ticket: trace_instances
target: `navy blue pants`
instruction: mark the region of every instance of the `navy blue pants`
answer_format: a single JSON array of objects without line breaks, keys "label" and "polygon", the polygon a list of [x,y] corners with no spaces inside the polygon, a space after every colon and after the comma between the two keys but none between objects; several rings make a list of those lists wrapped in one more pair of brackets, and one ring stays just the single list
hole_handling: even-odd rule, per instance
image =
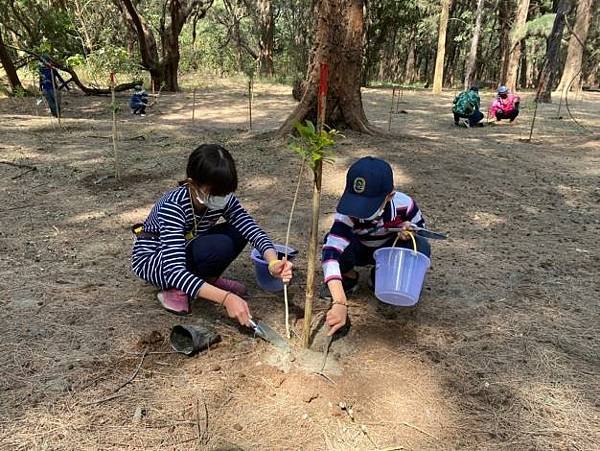
[{"label": "navy blue pants", "polygon": [[58,99],[56,97],[54,90],[44,90],[43,93],[46,99],[52,115],[55,117],[59,116],[58,115],[59,109],[60,108]]},{"label": "navy blue pants", "polygon": [[146,109],[147,105],[143,103],[138,103],[134,105],[130,105],[132,110],[132,113],[135,114],[146,114]]},{"label": "navy blue pants", "polygon": [[519,112],[518,108],[512,110],[507,113],[499,109],[496,113],[496,119],[499,121],[503,119],[509,119],[511,123],[518,116]]},{"label": "navy blue pants", "polygon": [[484,117],[483,113],[480,112],[482,111],[476,110],[470,115],[466,115],[457,113],[453,113],[454,115],[454,120],[457,125],[458,123],[460,118],[465,118],[469,120],[469,124],[471,127],[475,127]]},{"label": "navy blue pants", "polygon": [[196,275],[205,279],[218,278],[225,270],[238,256],[248,242],[236,228],[227,223],[223,223],[215,226],[206,233],[196,237],[188,244],[186,249],[187,265],[188,269]]},{"label": "navy blue pants", "polygon": [[[358,238],[354,237],[350,244],[346,247],[340,258],[340,270],[343,275],[357,266],[375,265],[373,253],[379,248],[371,248],[361,244]],[[425,238],[415,235],[415,239],[417,247],[417,251],[429,257],[431,254],[431,248],[429,242]],[[398,240],[395,247],[413,249],[413,243],[410,238],[409,240]],[[391,247],[395,239],[394,236],[380,247]]]}]

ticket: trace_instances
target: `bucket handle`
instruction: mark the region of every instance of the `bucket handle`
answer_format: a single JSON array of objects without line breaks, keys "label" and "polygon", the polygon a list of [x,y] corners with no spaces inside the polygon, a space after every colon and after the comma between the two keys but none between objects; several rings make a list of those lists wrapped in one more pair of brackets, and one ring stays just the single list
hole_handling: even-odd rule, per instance
[{"label": "bucket handle", "polygon": [[[412,241],[413,247],[413,255],[416,256],[418,252],[417,249],[416,241],[414,236],[414,232],[410,231],[408,231],[408,233]],[[400,233],[398,233],[397,236],[392,245],[393,249],[396,245],[400,237]],[[390,253],[389,258],[388,265],[392,265],[391,264],[392,255]]]},{"label": "bucket handle", "polygon": [[[416,242],[414,235],[414,232],[410,231],[407,231],[412,241],[413,247],[413,251],[416,255],[417,251],[417,247]],[[400,237],[400,233],[398,233],[397,236],[392,245],[392,247],[395,247]]]}]

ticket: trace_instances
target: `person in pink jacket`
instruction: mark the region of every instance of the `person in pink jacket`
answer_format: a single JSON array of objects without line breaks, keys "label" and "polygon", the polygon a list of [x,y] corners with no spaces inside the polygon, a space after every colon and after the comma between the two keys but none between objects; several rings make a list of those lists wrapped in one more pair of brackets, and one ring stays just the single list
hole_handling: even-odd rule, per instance
[{"label": "person in pink jacket", "polygon": [[498,121],[505,119],[509,119],[511,123],[512,123],[519,113],[520,97],[511,93],[506,86],[503,85],[498,88],[498,95],[492,103],[489,109],[489,118],[494,118]]}]

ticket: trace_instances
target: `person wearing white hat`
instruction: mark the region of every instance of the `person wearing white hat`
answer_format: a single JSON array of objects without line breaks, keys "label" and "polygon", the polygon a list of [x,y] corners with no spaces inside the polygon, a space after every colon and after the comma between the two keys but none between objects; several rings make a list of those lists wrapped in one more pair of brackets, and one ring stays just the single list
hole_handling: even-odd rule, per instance
[{"label": "person wearing white hat", "polygon": [[508,119],[512,123],[519,114],[520,97],[511,93],[509,89],[506,86],[502,85],[498,89],[497,96],[489,108],[489,118],[495,118],[496,122],[498,122],[504,119]]}]

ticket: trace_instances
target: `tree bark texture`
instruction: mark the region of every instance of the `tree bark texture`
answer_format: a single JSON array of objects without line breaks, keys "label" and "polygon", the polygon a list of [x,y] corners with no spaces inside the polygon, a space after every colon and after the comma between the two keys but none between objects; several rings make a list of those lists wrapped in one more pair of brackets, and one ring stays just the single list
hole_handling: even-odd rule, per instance
[{"label": "tree bark texture", "polygon": [[505,84],[510,90],[515,91],[517,86],[517,78],[519,65],[521,58],[521,50],[520,41],[524,38],[526,22],[527,18],[530,0],[519,0],[516,17],[510,35],[506,73],[506,77],[503,84]]},{"label": "tree bark texture", "polygon": [[274,34],[274,20],[272,0],[257,0],[258,14],[259,30],[260,34],[259,39],[259,67],[261,75],[269,77],[273,77],[273,56]]},{"label": "tree bark texture", "polygon": [[570,87],[576,90],[579,89],[581,82],[581,70],[585,43],[587,38],[591,20],[595,6],[595,0],[579,0],[577,6],[576,19],[575,24],[571,32],[564,68],[557,90],[564,91]]},{"label": "tree bark texture", "polygon": [[436,57],[433,85],[433,94],[441,94],[442,90],[445,52],[447,28],[449,15],[449,11],[451,6],[452,0],[442,0],[439,25],[438,34],[437,52]]},{"label": "tree bark texture", "polygon": [[477,56],[478,45],[481,32],[483,11],[484,7],[484,0],[478,0],[477,4],[475,24],[469,53],[466,65],[464,81],[464,89],[466,90],[474,83],[474,79]]},{"label": "tree bark texture", "polygon": [[546,55],[542,72],[540,76],[537,90],[538,94],[536,100],[541,103],[551,103],[551,93],[555,80],[559,64],[559,52],[562,39],[562,35],[566,20],[566,14],[568,14],[571,8],[571,0],[560,0],[556,10],[556,15],[551,33],[548,40]]},{"label": "tree bark texture", "polygon": [[279,130],[279,134],[286,135],[292,130],[294,122],[308,119],[316,123],[320,64],[326,62],[329,66],[329,88],[326,103],[325,125],[341,129],[346,127],[365,133],[372,133],[376,130],[370,127],[362,106],[361,87],[361,73],[363,53],[363,29],[364,25],[363,0],[321,0],[317,5],[314,44],[308,68],[304,90],[300,102]]},{"label": "tree bark texture", "polygon": [[25,91],[18,76],[16,68],[13,62],[9,52],[6,46],[5,46],[2,34],[3,32],[2,28],[0,28],[0,61],[7,75],[11,89],[12,93],[15,94],[20,91],[23,92]]}]

